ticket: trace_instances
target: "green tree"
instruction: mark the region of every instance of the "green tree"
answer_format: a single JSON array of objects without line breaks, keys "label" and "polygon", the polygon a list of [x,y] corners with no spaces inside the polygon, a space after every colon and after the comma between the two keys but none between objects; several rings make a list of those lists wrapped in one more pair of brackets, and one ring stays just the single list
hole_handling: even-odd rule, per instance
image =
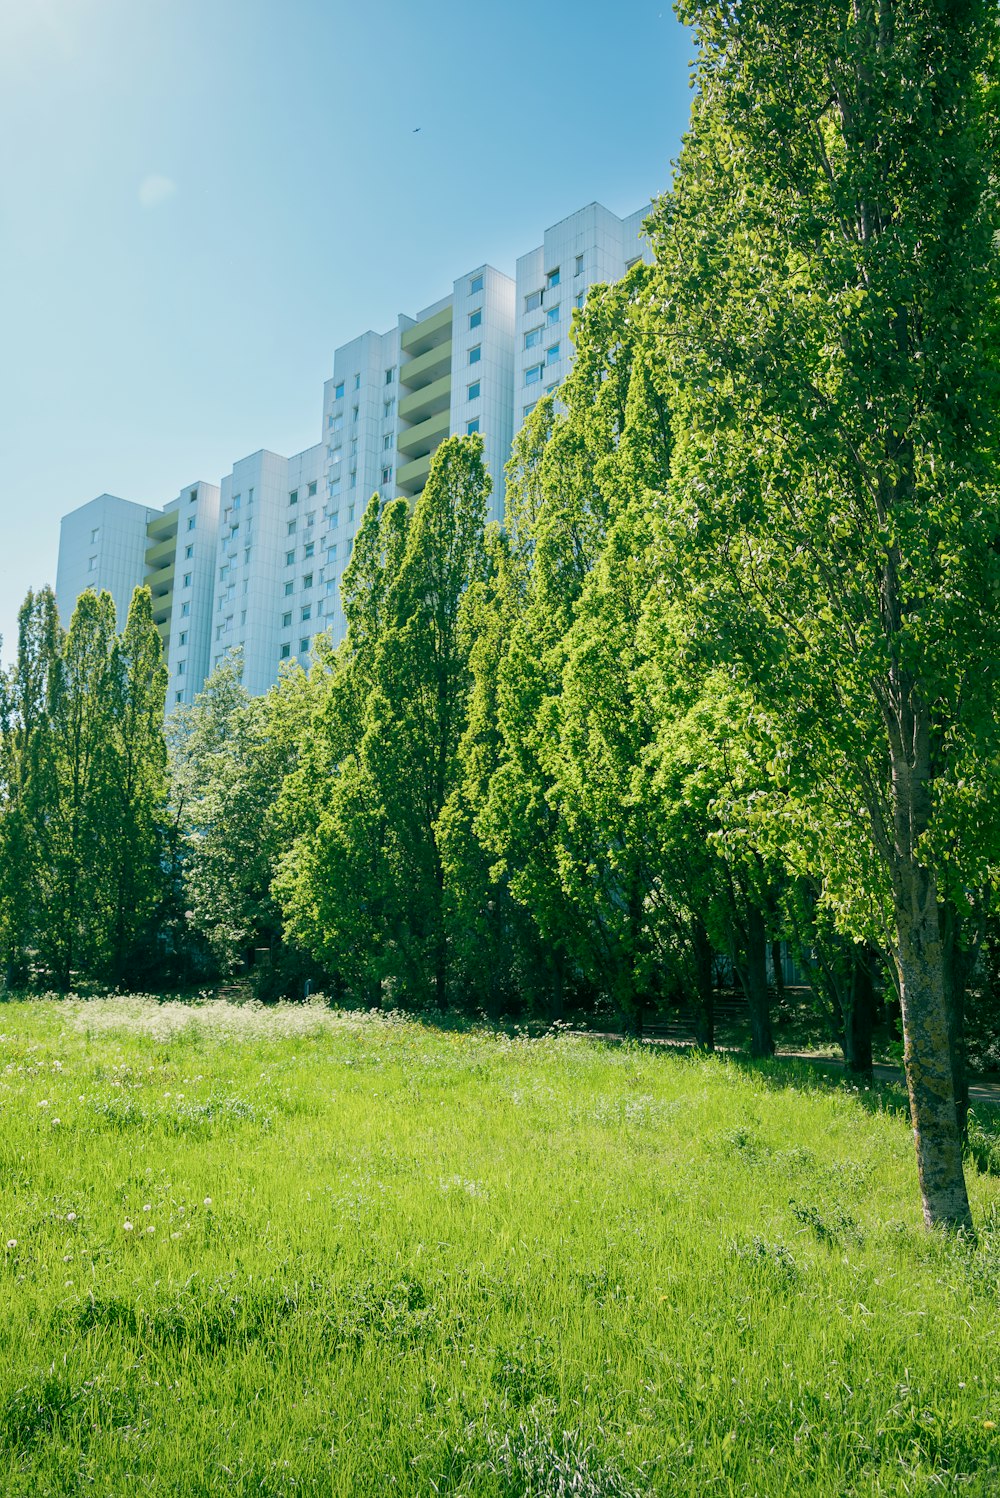
[{"label": "green tree", "polygon": [[977,771],[995,744],[997,621],[995,69],[997,10],[989,0],[824,0],[688,0],[681,12],[698,28],[700,91],[673,190],[656,213],[658,370],[667,375],[677,437],[667,553],[689,582],[693,623],[707,650],[742,666],[771,739],[773,773],[793,810],[786,829],[821,879],[823,901],[855,939],[881,938],[899,968],[908,1083],[925,1221],[960,1226],[970,1223],[949,1047],[940,906],[951,878],[946,851],[961,865],[964,885],[979,884],[988,852],[974,836],[955,846],[951,811],[960,787],[987,827],[996,821]]}]

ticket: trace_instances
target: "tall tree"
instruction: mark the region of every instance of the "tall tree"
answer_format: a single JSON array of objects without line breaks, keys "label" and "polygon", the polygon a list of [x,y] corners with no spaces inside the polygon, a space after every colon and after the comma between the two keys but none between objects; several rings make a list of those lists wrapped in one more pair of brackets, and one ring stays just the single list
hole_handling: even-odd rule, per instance
[{"label": "tall tree", "polygon": [[[680,9],[698,30],[700,91],[673,190],[656,213],[659,345],[676,415],[675,506],[666,549],[688,578],[696,627],[708,648],[743,665],[772,739],[774,773],[797,810],[788,834],[806,841],[841,929],[866,940],[875,914],[899,970],[907,1076],[925,1221],[962,1227],[970,1222],[952,1077],[939,908],[954,789],[987,758],[995,736],[998,583],[996,257],[996,5],[984,0],[687,0]],[[981,856],[973,838],[963,849],[967,884],[976,884]],[[994,821],[985,784],[973,782],[981,821]]]}]

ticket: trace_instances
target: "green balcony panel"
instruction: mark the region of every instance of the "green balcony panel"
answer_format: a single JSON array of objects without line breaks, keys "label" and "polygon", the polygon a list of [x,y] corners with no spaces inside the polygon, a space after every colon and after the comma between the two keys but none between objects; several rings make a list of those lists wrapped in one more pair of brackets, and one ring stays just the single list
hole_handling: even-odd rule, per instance
[{"label": "green balcony panel", "polygon": [[400,420],[408,422],[419,422],[442,411],[450,411],[452,379],[449,373],[437,380],[402,397],[397,408]]},{"label": "green balcony panel", "polygon": [[400,344],[402,353],[414,358],[451,339],[453,311],[450,305],[433,316],[417,323],[403,332]]},{"label": "green balcony panel", "polygon": [[396,475],[398,487],[402,490],[422,488],[428,477],[432,454],[427,454],[400,467]]},{"label": "green balcony panel", "polygon": [[176,532],[171,536],[166,538],[149,547],[145,553],[145,564],[148,569],[154,569],[174,558],[176,551],[177,542]]},{"label": "green balcony panel", "polygon": [[398,440],[398,452],[412,458],[421,457],[433,451],[448,434],[450,423],[450,409],[441,412],[402,433]]},{"label": "green balcony panel", "polygon": [[452,340],[447,341],[400,366],[400,386],[410,390],[418,390],[428,386],[451,372]]}]

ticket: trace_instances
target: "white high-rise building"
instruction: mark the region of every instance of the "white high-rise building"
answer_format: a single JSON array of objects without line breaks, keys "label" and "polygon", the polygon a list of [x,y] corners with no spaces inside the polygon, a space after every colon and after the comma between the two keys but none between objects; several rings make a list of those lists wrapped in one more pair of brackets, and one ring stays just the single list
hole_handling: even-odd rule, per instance
[{"label": "white high-rise building", "polygon": [[541,245],[518,258],[514,279],[489,265],[476,266],[453,281],[451,293],[382,334],[370,331],[335,349],[332,376],[324,386],[321,442],[289,458],[263,450],[237,461],[218,487],[199,480],[158,510],[105,495],[63,517],[56,598],[65,623],[80,592],[91,586],[112,591],[122,625],[133,587],[148,581],[169,668],[168,709],[192,700],[209,672],[237,647],[242,654],[244,683],[254,695],[267,690],[286,661],[307,659],[316,633],[327,630],[335,643],[346,631],[339,587],[365,507],[373,494],[415,500],[425,485],[434,451],[447,436],[480,433],[493,485],[489,519],[503,519],[504,469],[515,433],[541,394],[555,390],[570,368],[572,314],[592,284],[617,280],[639,259],[653,259],[641,232],[648,206],[623,219],[594,202],[545,231]]}]

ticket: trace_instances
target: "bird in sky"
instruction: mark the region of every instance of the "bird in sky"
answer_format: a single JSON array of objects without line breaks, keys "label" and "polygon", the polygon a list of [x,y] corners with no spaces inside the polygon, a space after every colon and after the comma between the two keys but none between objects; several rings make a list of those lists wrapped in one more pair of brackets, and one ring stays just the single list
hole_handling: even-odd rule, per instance
[{"label": "bird in sky", "polygon": [[423,127],[415,127],[412,132],[413,133],[420,133],[421,128]]}]

